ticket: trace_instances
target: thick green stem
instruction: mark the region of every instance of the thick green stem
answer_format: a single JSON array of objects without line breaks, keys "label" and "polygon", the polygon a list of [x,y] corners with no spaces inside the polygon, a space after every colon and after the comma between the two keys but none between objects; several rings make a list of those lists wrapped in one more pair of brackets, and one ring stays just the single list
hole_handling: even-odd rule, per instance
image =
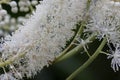
[{"label": "thick green stem", "polygon": [[83,47],[83,45],[85,45],[89,43],[95,39],[95,35],[93,33],[89,38],[85,40],[85,44],[80,44],[76,47],[70,51],[65,54],[65,55],[60,58],[58,58],[53,62],[55,63],[63,60],[68,58],[72,56],[82,49]]},{"label": "thick green stem", "polygon": [[71,80],[76,76],[87,67],[89,66],[100,53],[100,52],[103,48],[107,41],[107,39],[105,37],[102,42],[98,48],[92,56],[80,67],[67,78],[66,80]]},{"label": "thick green stem", "polygon": [[61,55],[56,58],[59,59],[64,56],[62,55],[66,55],[65,54],[71,47],[76,40],[77,36],[79,35],[80,36],[82,34],[84,27],[82,23],[76,35],[72,41],[69,45],[64,51],[59,54]]}]

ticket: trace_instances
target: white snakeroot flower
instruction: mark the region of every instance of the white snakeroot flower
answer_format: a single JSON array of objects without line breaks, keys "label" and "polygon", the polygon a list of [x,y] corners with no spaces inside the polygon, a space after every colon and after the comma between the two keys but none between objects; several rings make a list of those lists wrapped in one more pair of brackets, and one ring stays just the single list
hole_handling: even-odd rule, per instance
[{"label": "white snakeroot flower", "polygon": [[37,5],[38,3],[38,1],[36,0],[32,0],[31,3],[33,6]]},{"label": "white snakeroot flower", "polygon": [[5,10],[0,10],[0,15],[2,16],[6,16],[7,15],[7,11]]},{"label": "white snakeroot flower", "polygon": [[16,80],[12,75],[11,73],[7,73],[0,75],[0,80]]},{"label": "white snakeroot flower", "polygon": [[87,29],[84,31],[89,31],[95,33],[99,34],[97,35],[101,37],[98,38],[101,39],[105,37],[107,37],[108,42],[109,43],[107,44],[112,43],[116,49],[115,51],[111,51],[112,53],[113,54],[109,55],[109,59],[111,57],[113,57],[111,64],[112,67],[114,71],[118,71],[118,70],[120,66],[120,48],[116,45],[120,45],[120,35],[119,37],[120,33],[120,9],[119,11],[120,7],[120,1],[116,0],[99,0],[95,2],[91,5],[90,12],[90,21],[88,25],[87,24]]},{"label": "white snakeroot flower", "polygon": [[87,27],[86,31],[97,32],[101,38],[105,37],[106,36],[108,40],[109,43],[109,41],[113,43],[113,44],[120,43],[120,39],[119,34],[120,36],[120,29],[119,31],[120,27],[120,17],[119,13],[120,15],[120,9],[119,11],[120,7],[120,4],[119,6],[114,3],[117,3],[110,0],[100,0],[96,2],[96,3],[91,6],[90,13],[90,22],[87,26]]},{"label": "white snakeroot flower", "polygon": [[26,53],[26,55],[24,57],[17,60],[12,64],[15,65],[17,72],[21,74],[21,76],[27,75],[25,76],[30,77],[36,74],[38,70],[41,70],[44,66],[48,66],[50,61],[53,61],[59,54],[65,46],[67,40],[69,40],[74,34],[74,33],[71,29],[75,28],[76,23],[80,20],[81,20],[85,10],[87,0],[44,0],[39,3],[42,3],[38,5],[35,12],[34,13],[29,19],[25,21],[23,26],[21,26],[12,36],[8,36],[4,39],[6,40],[2,47],[4,51],[3,51],[2,55],[2,59],[5,60],[9,59],[11,57],[19,55],[22,53]]},{"label": "white snakeroot flower", "polygon": [[17,13],[18,12],[18,8],[16,7],[14,7],[10,10],[14,13]]},{"label": "white snakeroot flower", "polygon": [[17,3],[14,1],[12,1],[9,3],[11,7],[17,7]]},{"label": "white snakeroot flower", "polygon": [[74,43],[72,44],[79,45],[81,44],[83,47],[85,51],[87,51],[88,45],[85,43],[89,43],[92,42],[88,40],[84,40],[80,38],[75,39],[77,40],[77,43]]},{"label": "white snakeroot flower", "polygon": [[112,54],[109,54],[108,59],[111,58],[113,58],[111,62],[111,66],[115,72],[118,71],[119,71],[120,63],[120,46],[117,45],[115,49],[115,51],[111,51]]}]

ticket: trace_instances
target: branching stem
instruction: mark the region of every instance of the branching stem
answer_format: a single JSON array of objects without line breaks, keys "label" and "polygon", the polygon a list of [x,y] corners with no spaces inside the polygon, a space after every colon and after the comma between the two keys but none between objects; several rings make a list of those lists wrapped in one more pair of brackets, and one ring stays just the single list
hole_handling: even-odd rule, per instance
[{"label": "branching stem", "polygon": [[104,38],[100,45],[93,55],[81,66],[69,76],[66,80],[71,80],[76,76],[87,67],[94,61],[94,59],[98,58],[97,57],[100,53],[100,52],[103,48],[107,41],[107,40],[108,39]]},{"label": "branching stem", "polygon": [[[63,60],[68,58],[72,56],[82,49],[83,48],[83,44],[79,44],[78,46],[74,48],[70,51],[66,53],[63,57],[59,58],[58,57],[55,61],[55,63]],[[88,44],[89,43],[94,40],[95,40],[95,36],[97,35],[92,34],[87,40],[86,38],[84,45]]]},{"label": "branching stem", "polygon": [[[65,50],[62,50],[64,51],[59,54],[61,55],[56,58],[59,59],[63,56],[65,55],[65,54],[71,47],[76,40],[79,35],[80,37],[83,32],[86,22],[88,18],[88,12],[90,5],[91,0],[88,0],[87,3],[86,12],[84,16],[85,16],[85,17],[81,23],[81,25],[73,40],[72,41]],[[88,54],[87,52],[88,56],[91,56]]]}]

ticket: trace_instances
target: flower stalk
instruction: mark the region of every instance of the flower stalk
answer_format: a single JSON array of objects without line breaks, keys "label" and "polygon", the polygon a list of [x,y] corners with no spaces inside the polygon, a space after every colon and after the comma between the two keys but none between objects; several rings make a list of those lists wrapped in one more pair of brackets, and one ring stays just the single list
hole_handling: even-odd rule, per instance
[{"label": "flower stalk", "polygon": [[95,40],[96,35],[94,34],[93,34],[87,39],[86,39],[84,44],[80,44],[76,47],[70,51],[66,53],[63,57],[55,59],[55,62],[53,63],[56,63],[66,59],[72,56],[82,49],[83,47],[83,45],[85,45],[89,43],[90,43]]},{"label": "flower stalk", "polygon": [[76,76],[82,71],[86,68],[95,60],[102,50],[105,45],[107,41],[107,40],[108,39],[104,38],[100,45],[93,55],[80,67],[69,76],[66,80],[71,80]]},{"label": "flower stalk", "polygon": [[[59,59],[66,54],[68,50],[72,47],[73,44],[76,40],[79,35],[80,37],[82,33],[83,33],[86,22],[88,19],[88,11],[90,7],[90,4],[91,0],[87,0],[86,13],[83,15],[85,15],[83,21],[81,23],[81,27],[80,25],[79,29],[76,34],[74,38],[65,50],[64,50],[59,54],[61,55],[56,58]],[[81,44],[81,46],[82,46],[82,45]]]}]

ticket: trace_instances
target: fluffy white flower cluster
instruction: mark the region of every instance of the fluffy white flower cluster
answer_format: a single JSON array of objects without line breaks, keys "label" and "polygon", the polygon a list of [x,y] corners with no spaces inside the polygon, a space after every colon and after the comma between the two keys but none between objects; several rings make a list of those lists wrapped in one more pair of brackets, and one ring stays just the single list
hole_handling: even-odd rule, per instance
[{"label": "fluffy white flower cluster", "polygon": [[[39,2],[39,0],[18,0],[20,1],[12,0],[0,0],[0,37],[5,37],[3,36],[7,35],[12,32],[16,30],[19,26],[20,24],[21,26],[21,21],[22,23],[24,19],[25,21],[27,17],[25,16],[27,16],[36,8],[34,8]],[[24,15],[20,14],[19,13],[19,12],[24,13],[25,13]]]},{"label": "fluffy white flower cluster", "polygon": [[11,7],[11,11],[14,13],[18,13],[18,11],[23,12],[27,12],[32,8],[30,7],[36,6],[39,2],[39,0],[21,0],[17,1],[13,0],[1,0],[0,2],[0,6],[2,4],[6,4],[10,6]]},{"label": "fluffy white flower cluster", "polygon": [[[12,57],[13,57],[12,61],[10,61],[14,63],[9,64],[9,72],[11,72],[16,78],[16,73],[18,74],[17,78],[22,76],[23,78],[26,74],[27,77],[29,77],[36,74],[38,70],[41,70],[44,66],[48,66],[50,63],[50,61],[53,61],[59,54],[61,52],[65,45],[67,40],[68,40],[72,37],[74,33],[71,29],[75,28],[76,23],[80,20],[82,20],[82,16],[84,15],[84,8],[85,10],[87,0],[44,0],[39,3],[42,3],[38,5],[35,12],[33,14],[25,23],[24,21],[24,25],[19,28],[12,36],[7,36],[3,45],[2,44],[3,52],[1,57],[2,61],[10,60],[8,59]],[[26,55],[22,58],[18,59],[15,59],[22,54],[22,55]]]},{"label": "fluffy white flower cluster", "polygon": [[112,43],[116,49],[114,50],[116,51],[110,51],[113,53],[108,57],[113,57],[111,64],[112,68],[116,71],[117,70],[118,72],[118,69],[119,71],[118,66],[120,66],[120,53],[119,55],[120,48],[117,47],[120,47],[120,35],[119,37],[120,33],[120,9],[119,11],[120,7],[120,0],[100,0],[98,1],[94,0],[97,2],[93,3],[92,4],[92,5],[90,9],[90,21],[88,25],[87,26],[86,32],[87,31],[94,32],[98,34],[98,38],[101,39],[105,37],[107,37],[108,42],[109,43],[107,44]]}]

